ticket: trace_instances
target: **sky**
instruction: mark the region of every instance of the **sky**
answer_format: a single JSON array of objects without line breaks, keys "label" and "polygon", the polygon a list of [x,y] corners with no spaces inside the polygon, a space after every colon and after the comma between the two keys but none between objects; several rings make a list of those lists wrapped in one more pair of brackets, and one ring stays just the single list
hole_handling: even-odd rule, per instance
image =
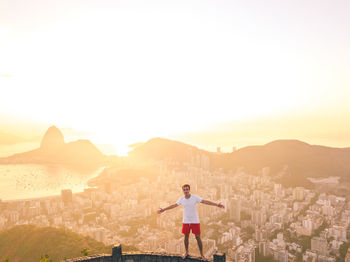
[{"label": "sky", "polygon": [[65,129],[73,128],[77,134],[85,134],[100,144],[111,144],[119,154],[125,153],[129,144],[158,136],[178,139],[211,150],[217,145],[229,150],[235,145],[239,147],[250,144],[265,143],[275,139],[286,138],[305,140],[309,142],[341,147],[350,146],[349,132],[350,94],[350,1],[303,0],[283,1],[276,0],[198,1],[189,0],[133,1],[72,1],[34,0],[28,1],[0,0],[0,120],[5,131],[21,121],[38,124],[43,130],[52,124]]}]

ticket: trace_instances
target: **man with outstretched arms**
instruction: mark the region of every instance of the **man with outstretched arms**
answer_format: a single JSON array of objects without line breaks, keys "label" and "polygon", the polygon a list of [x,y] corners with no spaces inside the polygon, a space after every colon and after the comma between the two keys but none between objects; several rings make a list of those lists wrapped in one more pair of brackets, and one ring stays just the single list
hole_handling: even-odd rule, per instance
[{"label": "man with outstretched arms", "polygon": [[216,206],[220,208],[225,208],[221,203],[217,204],[208,200],[204,200],[200,197],[196,195],[190,193],[190,185],[185,184],[181,187],[184,193],[184,196],[180,197],[176,203],[165,208],[160,208],[158,211],[158,215],[165,211],[176,207],[182,204],[184,211],[183,218],[182,231],[183,235],[184,233],[184,238],[185,252],[182,256],[183,260],[189,255],[188,251],[189,241],[189,235],[191,230],[195,235],[201,256],[202,260],[208,260],[204,255],[202,246],[202,242],[200,236],[201,231],[200,230],[200,223],[196,207],[196,204],[199,203]]}]

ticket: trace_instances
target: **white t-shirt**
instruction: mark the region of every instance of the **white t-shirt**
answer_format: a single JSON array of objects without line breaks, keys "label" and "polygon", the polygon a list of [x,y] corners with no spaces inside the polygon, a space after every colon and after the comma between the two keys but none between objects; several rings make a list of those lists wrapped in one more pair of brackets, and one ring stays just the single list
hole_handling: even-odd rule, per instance
[{"label": "white t-shirt", "polygon": [[191,198],[186,199],[185,196],[180,197],[176,203],[176,204],[181,205],[183,205],[184,211],[183,219],[183,223],[200,223],[196,207],[196,204],[201,202],[202,200],[202,198],[196,195],[191,194],[190,197]]}]

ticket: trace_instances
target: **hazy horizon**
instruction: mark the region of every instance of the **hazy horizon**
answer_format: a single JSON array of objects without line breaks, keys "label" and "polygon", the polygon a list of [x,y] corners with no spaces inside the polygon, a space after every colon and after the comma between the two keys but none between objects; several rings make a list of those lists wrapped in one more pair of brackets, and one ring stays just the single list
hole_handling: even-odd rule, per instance
[{"label": "hazy horizon", "polygon": [[[135,143],[143,143],[153,138],[158,137],[174,140],[192,145],[205,150],[214,152],[219,146],[222,152],[231,152],[233,148],[239,149],[247,146],[258,145],[263,145],[275,140],[299,140],[312,145],[318,145],[341,148],[350,147],[350,139],[347,135],[350,130],[350,124],[346,122],[339,123],[337,118],[314,118],[312,122],[308,116],[304,115],[299,118],[297,117],[292,118],[287,122],[280,118],[264,118],[255,121],[227,122],[211,125],[204,126],[202,130],[195,130],[191,132],[186,132],[161,136],[156,136],[145,137],[143,140],[127,141],[119,147],[114,145],[105,140],[99,139],[98,135],[86,130],[77,130],[73,127],[61,127],[56,125],[63,133],[66,142],[69,142],[80,139],[87,139],[94,143],[103,153],[108,155],[115,154],[122,156],[126,156],[128,151],[132,149],[131,145]],[[15,125],[10,123],[8,128],[0,129],[0,157],[6,156],[37,148],[40,144],[42,137],[46,131],[51,125],[35,123],[33,126],[29,123],[22,124],[18,123]],[[14,142],[5,144],[1,142],[2,135],[12,135],[16,138]],[[332,124],[333,133],[324,132],[325,126]],[[347,128],[343,130],[337,126],[342,125]],[[300,123],[304,123],[304,128],[300,129]],[[29,131],[29,127],[34,128]]]}]

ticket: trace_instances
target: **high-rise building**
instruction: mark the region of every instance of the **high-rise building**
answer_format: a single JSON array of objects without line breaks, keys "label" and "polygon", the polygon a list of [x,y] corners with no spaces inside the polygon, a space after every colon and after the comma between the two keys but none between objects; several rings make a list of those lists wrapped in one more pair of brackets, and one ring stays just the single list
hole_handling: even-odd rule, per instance
[{"label": "high-rise building", "polygon": [[280,251],[279,249],[277,253],[276,251],[277,257],[277,261],[282,262],[288,262],[288,250],[286,250],[280,249]]},{"label": "high-rise building", "polygon": [[105,242],[106,240],[106,235],[105,230],[101,227],[97,228],[96,228],[92,230],[90,235],[91,235],[92,238],[100,242]]},{"label": "high-rise building", "polygon": [[309,218],[305,218],[307,219],[303,219],[302,223],[303,227],[311,231],[313,230],[313,224],[311,219]]},{"label": "high-rise building", "polygon": [[208,169],[210,168],[210,161],[209,157],[205,154],[201,154],[201,162],[200,167],[207,170]]},{"label": "high-rise building", "polygon": [[280,184],[278,184],[274,183],[274,193],[276,197],[282,196],[281,195],[282,189],[282,185]]},{"label": "high-rise building", "polygon": [[336,225],[336,224],[332,226],[329,231],[330,236],[332,236],[337,239],[344,241],[347,241],[347,229],[346,227],[341,225]]},{"label": "high-rise building", "polygon": [[305,189],[302,187],[296,187],[293,192],[293,195],[296,200],[300,201],[304,200],[305,196]]},{"label": "high-rise building", "polygon": [[235,261],[254,262],[255,262],[255,249],[254,245],[247,243],[246,244],[235,247],[228,251],[231,258]]},{"label": "high-rise building", "polygon": [[72,201],[72,190],[70,189],[63,189],[65,190],[61,190],[61,199],[64,203],[65,205],[71,203]]},{"label": "high-rise building", "polygon": [[255,228],[255,232],[254,236],[256,241],[258,242],[266,240],[268,238],[268,234],[266,229],[262,228],[259,228],[257,225]]},{"label": "high-rise building", "polygon": [[233,220],[235,222],[240,222],[241,218],[241,200],[237,198],[231,198],[229,201],[229,218]]},{"label": "high-rise building", "polygon": [[263,241],[259,242],[259,254],[263,256],[267,256],[267,241]]},{"label": "high-rise building", "polygon": [[319,254],[323,255],[327,255],[328,253],[328,248],[327,239],[320,237],[313,237],[311,240],[311,250],[313,250],[317,252]]},{"label": "high-rise building", "polygon": [[256,225],[258,225],[260,226],[266,223],[267,217],[265,210],[261,209],[262,210],[253,210],[251,214],[252,214],[251,219],[252,223]]}]

